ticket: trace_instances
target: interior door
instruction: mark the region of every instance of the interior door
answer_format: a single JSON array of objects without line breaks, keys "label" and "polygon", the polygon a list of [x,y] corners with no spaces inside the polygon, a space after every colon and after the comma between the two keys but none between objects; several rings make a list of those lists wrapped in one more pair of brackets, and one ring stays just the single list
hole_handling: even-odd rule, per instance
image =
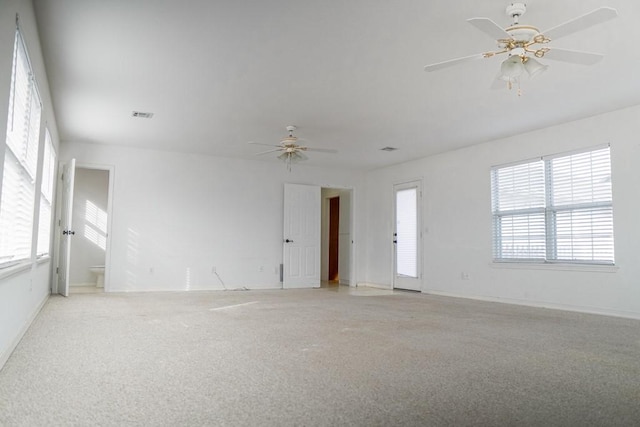
[{"label": "interior door", "polygon": [[66,297],[69,293],[69,281],[70,259],[71,239],[75,233],[72,229],[72,216],[75,170],[75,159],[71,159],[68,163],[62,166],[62,179],[63,183],[62,187],[61,219],[59,228],[60,240],[58,270],[57,293]]},{"label": "interior door", "polygon": [[421,235],[420,231],[421,205],[421,186],[419,181],[394,185],[395,221],[395,227],[393,239],[394,247],[394,288],[421,291]]},{"label": "interior door", "polygon": [[290,184],[285,184],[284,193],[283,262],[283,288],[311,288],[320,286],[320,252],[321,242],[320,238],[321,230],[321,188],[317,186]]}]

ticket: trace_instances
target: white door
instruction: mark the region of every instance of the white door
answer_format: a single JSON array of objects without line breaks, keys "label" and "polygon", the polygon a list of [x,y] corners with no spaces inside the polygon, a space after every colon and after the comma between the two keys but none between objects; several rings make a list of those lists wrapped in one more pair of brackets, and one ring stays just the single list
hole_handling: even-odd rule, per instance
[{"label": "white door", "polygon": [[419,181],[394,185],[395,221],[395,227],[393,239],[394,245],[394,288],[421,291],[421,235],[420,230],[421,206],[421,186]]},{"label": "white door", "polygon": [[62,166],[62,182],[63,180],[61,211],[61,219],[59,228],[60,236],[60,241],[58,271],[57,293],[66,297],[69,292],[69,277],[70,259],[71,239],[75,233],[72,229],[72,215],[74,187],[75,169],[75,159],[71,159],[68,163]]},{"label": "white door", "polygon": [[320,250],[321,242],[320,238],[321,222],[321,188],[317,186],[289,184],[285,184],[284,191],[283,264],[283,288],[311,288],[320,286]]}]

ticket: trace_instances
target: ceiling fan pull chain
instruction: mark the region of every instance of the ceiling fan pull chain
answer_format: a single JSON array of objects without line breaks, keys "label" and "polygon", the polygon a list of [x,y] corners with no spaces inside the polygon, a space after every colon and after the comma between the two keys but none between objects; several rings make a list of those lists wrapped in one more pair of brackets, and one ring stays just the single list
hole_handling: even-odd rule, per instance
[{"label": "ceiling fan pull chain", "polygon": [[522,92],[520,84],[520,80],[518,80],[518,85],[517,96],[522,96]]}]

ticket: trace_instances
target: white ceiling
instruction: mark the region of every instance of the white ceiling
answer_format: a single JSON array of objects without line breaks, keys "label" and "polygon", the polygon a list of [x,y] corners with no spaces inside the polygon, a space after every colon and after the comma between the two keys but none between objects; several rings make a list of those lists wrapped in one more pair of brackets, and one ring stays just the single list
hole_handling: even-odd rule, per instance
[{"label": "white ceiling", "polygon": [[[308,165],[371,169],[572,120],[640,103],[640,25],[640,3],[636,0],[530,0],[522,21],[544,30],[604,5],[618,9],[619,18],[556,41],[550,46],[606,53],[604,60],[592,67],[544,60],[551,68],[537,79],[523,82],[521,97],[514,91],[490,89],[502,59],[491,58],[432,73],[422,71],[426,64],[495,49],[495,41],[464,21],[472,16],[488,17],[506,27],[511,22],[504,12],[508,0],[355,0],[333,1],[307,0],[34,0],[35,8],[61,140],[250,158],[263,147],[249,146],[248,141],[277,144],[286,133],[285,125],[298,125],[298,136],[308,139],[311,146],[339,149],[339,154],[309,153]],[[130,117],[133,110],[155,113],[151,120]],[[387,145],[400,149],[390,153],[379,150]],[[261,159],[277,162],[274,154]]]}]

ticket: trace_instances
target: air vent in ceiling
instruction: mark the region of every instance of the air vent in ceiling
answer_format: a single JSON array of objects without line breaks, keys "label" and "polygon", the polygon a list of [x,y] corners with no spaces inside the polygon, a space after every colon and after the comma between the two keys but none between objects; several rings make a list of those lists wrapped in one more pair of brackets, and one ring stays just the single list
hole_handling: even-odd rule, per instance
[{"label": "air vent in ceiling", "polygon": [[398,148],[388,146],[383,148],[382,147],[381,151],[385,151],[389,152],[398,150]]},{"label": "air vent in ceiling", "polygon": [[149,119],[153,117],[153,113],[147,112],[132,111],[132,117],[145,118]]}]

